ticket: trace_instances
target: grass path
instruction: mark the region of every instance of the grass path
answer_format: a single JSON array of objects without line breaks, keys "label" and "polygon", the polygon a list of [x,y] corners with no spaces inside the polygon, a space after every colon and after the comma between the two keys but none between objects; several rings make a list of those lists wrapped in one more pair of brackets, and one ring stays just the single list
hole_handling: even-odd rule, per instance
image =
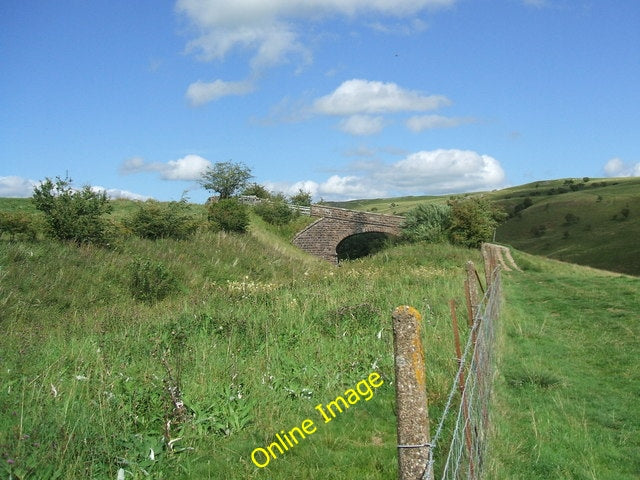
[{"label": "grass path", "polygon": [[515,261],[526,269],[524,273],[514,272],[505,275],[505,303],[501,343],[502,356],[497,379],[494,406],[496,435],[494,439],[490,478],[527,479],[578,479],[619,480],[640,478],[640,320],[640,282],[637,278],[614,275],[566,264],[545,261],[519,254]]}]

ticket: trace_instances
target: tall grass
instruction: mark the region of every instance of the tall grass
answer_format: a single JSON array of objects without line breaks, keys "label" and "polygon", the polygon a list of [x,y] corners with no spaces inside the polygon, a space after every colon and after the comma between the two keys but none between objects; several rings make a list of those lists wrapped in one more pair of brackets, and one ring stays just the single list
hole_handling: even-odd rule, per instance
[{"label": "tall grass", "polygon": [[[0,340],[0,473],[20,478],[116,478],[121,468],[128,478],[291,478],[363,478],[380,479],[395,476],[396,462],[392,347],[390,314],[397,305],[410,304],[423,311],[428,321],[426,337],[434,387],[431,400],[435,409],[441,407],[455,365],[449,340],[447,299],[455,297],[462,303],[463,264],[478,254],[465,249],[422,245],[397,247],[370,258],[345,263],[339,268],[300,254],[278,235],[255,224],[248,235],[200,232],[188,241],[126,239],[114,249],[74,246],[45,240],[31,243],[0,242],[0,325],[4,334]],[[308,417],[320,422],[314,406],[334,399],[373,371],[381,373],[384,383],[369,402],[361,401],[292,450],[259,470],[250,459],[252,449],[270,444],[280,430],[292,428]],[[129,265],[139,257],[161,263],[178,282],[178,289],[162,300],[141,302],[132,296]],[[186,410],[181,415],[168,388],[175,386]]]},{"label": "tall grass", "polygon": [[531,256],[520,254],[515,258],[525,269],[525,274],[513,273],[503,282],[506,298],[500,351],[502,356],[494,400],[494,418],[496,433],[492,442],[493,457],[490,479],[636,479],[640,473],[640,403],[637,398],[640,381],[640,325],[637,320],[640,309],[640,284],[638,279],[555,262],[543,261]]}]

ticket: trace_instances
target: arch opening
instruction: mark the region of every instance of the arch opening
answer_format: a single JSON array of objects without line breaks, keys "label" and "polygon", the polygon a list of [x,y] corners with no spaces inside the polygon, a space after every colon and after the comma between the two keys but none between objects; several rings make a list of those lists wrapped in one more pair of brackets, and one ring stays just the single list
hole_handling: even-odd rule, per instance
[{"label": "arch opening", "polygon": [[375,254],[381,251],[397,240],[397,237],[391,234],[380,232],[365,232],[348,236],[338,243],[336,250],[338,262],[360,258]]}]

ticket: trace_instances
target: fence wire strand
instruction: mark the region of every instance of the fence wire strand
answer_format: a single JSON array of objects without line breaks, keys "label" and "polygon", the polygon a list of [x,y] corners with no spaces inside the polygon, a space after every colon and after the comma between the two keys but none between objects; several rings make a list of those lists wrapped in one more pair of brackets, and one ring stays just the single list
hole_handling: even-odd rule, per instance
[{"label": "fence wire strand", "polygon": [[[442,470],[441,480],[458,479],[475,480],[481,478],[487,443],[489,404],[494,369],[493,358],[493,348],[495,336],[494,323],[500,310],[500,273],[498,267],[492,274],[493,281],[485,293],[475,318],[466,343],[453,384],[449,393],[445,407],[435,433],[431,440],[428,461],[422,480],[432,480],[434,476],[434,463],[438,453],[447,454]],[[452,438],[447,450],[441,450],[440,443],[450,413],[454,413],[456,400],[458,404]],[[463,393],[460,394],[460,378],[465,378]]]}]

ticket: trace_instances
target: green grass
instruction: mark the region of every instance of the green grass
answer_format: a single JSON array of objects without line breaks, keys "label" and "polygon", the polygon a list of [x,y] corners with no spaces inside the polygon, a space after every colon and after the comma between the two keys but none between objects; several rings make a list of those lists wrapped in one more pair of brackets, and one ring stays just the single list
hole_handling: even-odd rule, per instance
[{"label": "green grass", "polygon": [[491,443],[492,463],[490,479],[636,479],[640,473],[640,325],[637,320],[640,309],[640,283],[637,279],[544,260],[519,253],[515,258],[525,269],[524,273],[509,273],[503,283],[506,297],[500,346],[501,359],[494,398],[495,435]]},{"label": "green grass", "polygon": [[[402,246],[371,258],[345,263],[340,269],[300,253],[281,237],[290,233],[267,230],[257,221],[246,236],[201,232],[188,241],[125,239],[112,249],[80,247],[43,240],[32,242],[0,241],[0,325],[4,334],[0,341],[0,473],[21,478],[115,478],[120,468],[127,470],[127,478],[145,478],[145,471],[155,478],[290,478],[294,471],[297,478],[388,478],[395,475],[396,464],[391,324],[391,311],[400,304],[411,304],[428,314],[434,412],[441,408],[455,365],[450,346],[445,342],[448,326],[448,297],[462,302],[462,267],[467,259],[479,260],[477,252],[445,246]],[[269,444],[281,429],[290,429],[308,418],[320,421],[314,406],[333,399],[376,370],[385,381],[369,402],[361,401],[262,470],[251,463],[251,450]],[[180,284],[177,292],[157,303],[137,302],[130,291],[129,264],[140,258],[161,262]],[[189,418],[177,419],[167,387],[176,383],[181,389]],[[178,439],[172,452],[166,441]],[[169,432],[164,428],[169,419],[175,421]]]}]

